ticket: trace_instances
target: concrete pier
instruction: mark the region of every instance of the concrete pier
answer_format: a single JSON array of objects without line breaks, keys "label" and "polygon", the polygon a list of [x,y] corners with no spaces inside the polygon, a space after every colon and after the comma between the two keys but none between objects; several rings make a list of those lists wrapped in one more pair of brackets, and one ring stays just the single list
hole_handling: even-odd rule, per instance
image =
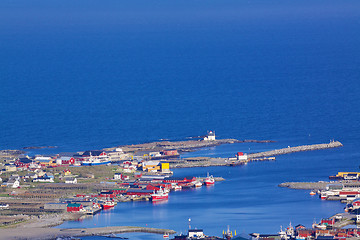
[{"label": "concrete pier", "polygon": [[274,156],[279,155],[288,154],[296,152],[309,151],[325,149],[341,147],[343,146],[341,142],[337,141],[332,141],[332,142],[325,144],[301,145],[303,146],[290,147],[263,152],[257,153],[248,154],[249,159],[250,158],[257,158]]}]

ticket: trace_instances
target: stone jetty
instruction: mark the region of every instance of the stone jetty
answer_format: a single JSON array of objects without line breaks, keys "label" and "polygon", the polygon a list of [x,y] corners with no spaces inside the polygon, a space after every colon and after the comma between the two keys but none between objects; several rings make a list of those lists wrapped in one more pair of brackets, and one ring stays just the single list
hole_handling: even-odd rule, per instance
[{"label": "stone jetty", "polygon": [[340,142],[336,141],[332,141],[332,142],[324,144],[305,145],[274,150],[256,153],[252,153],[247,155],[249,159],[245,160],[236,161],[236,158],[219,158],[201,157],[181,158],[183,159],[169,160],[171,168],[178,168],[201,167],[217,166],[240,165],[245,164],[249,162],[256,161],[272,161],[276,159],[273,156],[293,153],[297,152],[318,150],[331,148],[335,148],[343,146]]},{"label": "stone jetty", "polygon": [[341,147],[343,146],[341,142],[337,141],[332,141],[332,142],[324,144],[303,145],[302,146],[290,147],[263,152],[248,154],[249,159],[250,158],[254,158],[267,157],[279,155],[288,154],[296,152],[309,151],[325,149]]},{"label": "stone jetty", "polygon": [[327,187],[325,186],[331,182],[285,182],[278,185],[280,187],[284,187],[292,189],[296,189],[313,190],[323,190]]}]

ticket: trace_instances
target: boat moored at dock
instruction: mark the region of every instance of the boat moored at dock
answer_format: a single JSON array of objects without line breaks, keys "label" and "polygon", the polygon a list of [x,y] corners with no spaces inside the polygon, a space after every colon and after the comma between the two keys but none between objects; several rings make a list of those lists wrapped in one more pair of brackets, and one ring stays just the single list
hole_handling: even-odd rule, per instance
[{"label": "boat moored at dock", "polygon": [[155,193],[151,195],[151,199],[152,201],[156,201],[167,200],[168,198],[168,192],[167,192],[160,187],[160,189]]}]

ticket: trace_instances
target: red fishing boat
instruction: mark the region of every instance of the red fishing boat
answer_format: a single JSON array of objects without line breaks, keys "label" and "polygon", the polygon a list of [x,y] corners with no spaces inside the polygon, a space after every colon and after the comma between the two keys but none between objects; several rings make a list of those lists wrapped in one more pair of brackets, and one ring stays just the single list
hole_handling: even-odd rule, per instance
[{"label": "red fishing boat", "polygon": [[168,198],[168,193],[165,191],[160,187],[160,189],[155,193],[151,195],[152,199],[152,201],[154,201],[167,200]]}]

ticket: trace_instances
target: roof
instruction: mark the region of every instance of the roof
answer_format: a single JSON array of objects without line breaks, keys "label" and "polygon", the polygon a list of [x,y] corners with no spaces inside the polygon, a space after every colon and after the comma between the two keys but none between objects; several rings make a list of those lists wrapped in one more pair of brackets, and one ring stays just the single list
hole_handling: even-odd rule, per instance
[{"label": "roof", "polygon": [[73,181],[76,179],[73,177],[65,177],[64,180],[67,181]]},{"label": "roof", "polygon": [[167,180],[184,180],[185,179],[190,180],[194,178],[193,176],[187,176],[185,177],[169,177],[164,179]]},{"label": "roof", "polygon": [[69,207],[79,207],[82,205],[78,203],[70,203],[66,206]]},{"label": "roof", "polygon": [[203,230],[201,229],[189,229],[189,232],[203,232]]},{"label": "roof", "polygon": [[137,189],[128,189],[127,193],[128,192],[129,193],[133,192],[138,193],[153,193],[153,190],[149,190]]},{"label": "roof", "polygon": [[33,161],[31,159],[25,158],[19,158],[19,162],[24,163],[30,163]]}]

